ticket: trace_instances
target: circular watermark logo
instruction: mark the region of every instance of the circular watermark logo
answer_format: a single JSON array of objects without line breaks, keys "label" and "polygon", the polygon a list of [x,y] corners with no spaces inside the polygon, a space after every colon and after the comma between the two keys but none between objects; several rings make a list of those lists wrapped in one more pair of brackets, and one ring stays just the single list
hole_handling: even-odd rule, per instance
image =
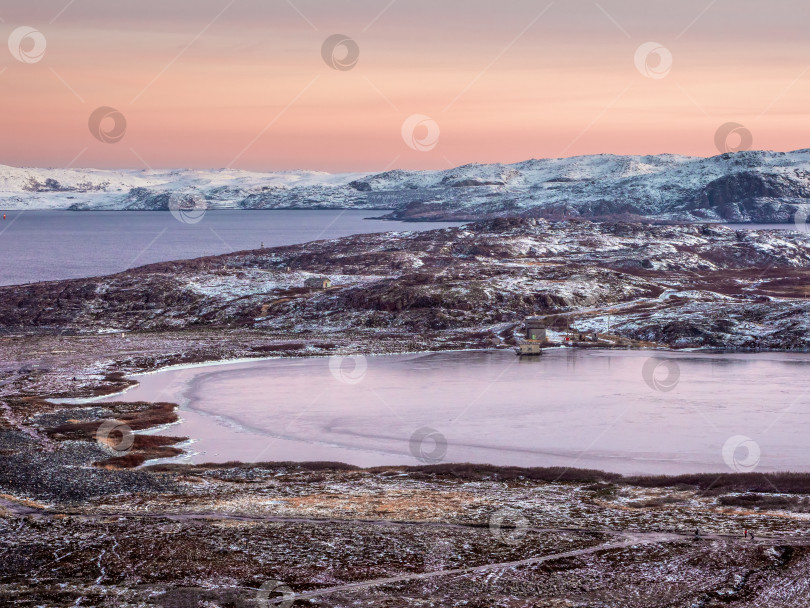
[{"label": "circular watermark logo", "polygon": [[15,28],[8,37],[8,47],[11,54],[17,61],[28,64],[38,63],[43,58],[46,50],[47,44],[45,36],[39,31],[34,28],[26,26]]},{"label": "circular watermark logo", "polygon": [[348,71],[354,68],[358,62],[360,50],[358,44],[350,37],[340,34],[335,34],[327,38],[322,44],[321,53],[323,59],[326,64],[333,69],[341,71]]},{"label": "circular watermark logo", "polygon": [[91,134],[98,140],[103,143],[112,144],[117,143],[122,140],[126,132],[127,124],[125,116],[119,111],[114,108],[106,106],[102,106],[93,111],[90,116],[88,122],[88,126]]},{"label": "circular watermark logo", "polygon": [[673,61],[673,57],[670,51],[662,45],[656,42],[648,42],[639,46],[636,51],[634,57],[634,61],[636,68],[643,76],[653,79],[661,79],[666,77],[669,73],[672,67]]},{"label": "circular watermark logo", "polygon": [[409,443],[409,447],[411,455],[422,463],[435,464],[441,462],[445,456],[447,451],[447,441],[444,435],[437,430],[431,427],[421,427],[412,434]]},{"label": "circular watermark logo", "polygon": [[806,232],[810,231],[807,224],[808,218],[810,215],[810,210],[806,207],[802,207],[797,209],[794,215],[793,221],[797,231],[802,231]]},{"label": "circular watermark logo", "polygon": [[750,150],[753,144],[753,137],[751,132],[741,124],[734,122],[727,122],[720,126],[716,131],[714,140],[717,150],[721,153],[737,152]]},{"label": "circular watermark logo", "polygon": [[367,361],[364,355],[358,355],[340,356],[336,355],[329,358],[329,368],[332,375],[336,380],[345,384],[353,385],[362,381],[367,371]]},{"label": "circular watermark logo", "polygon": [[730,469],[736,472],[751,472],[755,470],[759,463],[761,454],[759,444],[748,436],[738,435],[729,438],[725,443],[722,449],[723,460]]},{"label": "circular watermark logo", "polygon": [[401,130],[402,137],[406,144],[412,149],[421,152],[425,152],[433,150],[438,143],[440,134],[438,123],[428,116],[420,114],[413,114],[403,122]]},{"label": "circular watermark logo", "polygon": [[529,523],[528,519],[515,510],[511,509],[502,509],[492,514],[489,519],[489,528],[491,535],[498,541],[510,545],[515,545],[520,543],[525,536]]},{"label": "circular watermark logo", "polygon": [[678,364],[674,359],[650,357],[644,363],[642,369],[642,376],[646,384],[651,388],[657,391],[664,392],[670,392],[677,386],[680,376],[680,369]]},{"label": "circular watermark logo", "polygon": [[183,223],[188,224],[196,224],[202,220],[207,209],[207,204],[205,200],[199,193],[185,192],[172,192],[169,197],[168,208],[174,218]]},{"label": "circular watermark logo", "polygon": [[135,437],[131,428],[127,425],[116,420],[104,420],[95,432],[95,438],[98,444],[102,446],[105,450],[118,456],[122,456],[128,453],[132,449]]},{"label": "circular watermark logo", "polygon": [[291,607],[295,601],[296,595],[291,588],[281,581],[275,580],[270,580],[263,583],[257,593],[257,601],[260,606],[287,608]]}]

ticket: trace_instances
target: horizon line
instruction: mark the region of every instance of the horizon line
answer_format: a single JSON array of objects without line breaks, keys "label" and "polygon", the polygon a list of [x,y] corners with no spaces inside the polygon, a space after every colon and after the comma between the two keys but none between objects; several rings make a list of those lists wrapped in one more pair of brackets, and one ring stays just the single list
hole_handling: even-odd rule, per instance
[{"label": "horizon line", "polygon": [[206,167],[174,166],[139,168],[121,166],[117,167],[94,167],[90,166],[74,167],[44,166],[18,166],[0,162],[0,166],[14,169],[29,170],[80,171],[85,170],[104,171],[150,172],[173,171],[204,171],[215,172],[236,171],[248,173],[285,173],[308,172],[324,173],[334,175],[345,175],[357,173],[374,174],[388,173],[392,171],[415,172],[440,172],[469,166],[512,165],[535,161],[548,161],[607,156],[618,157],[677,157],[706,160],[727,155],[758,154],[785,154],[810,153],[810,147],[790,150],[757,149],[728,151],[706,156],[669,152],[641,154],[620,154],[609,152],[564,156],[534,157],[512,162],[487,162],[473,161],[451,166],[446,169],[425,168],[421,169],[411,169],[391,168],[380,170],[357,169],[348,171],[331,171],[314,168],[278,169],[246,169],[235,167]]}]

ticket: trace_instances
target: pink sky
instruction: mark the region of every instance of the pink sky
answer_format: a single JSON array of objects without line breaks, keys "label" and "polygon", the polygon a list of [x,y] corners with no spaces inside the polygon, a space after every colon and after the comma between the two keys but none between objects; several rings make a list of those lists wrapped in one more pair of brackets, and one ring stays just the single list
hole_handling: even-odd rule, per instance
[{"label": "pink sky", "polygon": [[[470,162],[514,162],[531,158],[603,153],[715,155],[714,133],[721,124],[734,120],[751,131],[755,148],[781,150],[810,147],[810,36],[810,6],[797,0],[765,2],[749,0],[652,1],[516,0],[393,0],[316,1],[312,0],[150,0],[111,2],[107,0],[0,1],[0,31],[5,40],[20,26],[33,27],[44,35],[48,47],[39,62],[19,62],[5,44],[0,49],[0,126],[3,136],[0,163],[18,166],[171,167],[235,167],[254,170],[309,168],[333,171],[378,171],[390,168],[445,168]],[[123,140],[107,145],[91,136],[87,119],[98,106],[113,106],[126,117],[127,129]],[[439,126],[439,143],[426,152],[408,148],[401,134],[402,123],[414,113],[429,116]],[[354,39],[361,51],[355,68],[335,71],[321,57],[321,43],[336,32]],[[645,78],[633,61],[639,46],[654,40],[672,53],[672,69],[662,78]]]}]

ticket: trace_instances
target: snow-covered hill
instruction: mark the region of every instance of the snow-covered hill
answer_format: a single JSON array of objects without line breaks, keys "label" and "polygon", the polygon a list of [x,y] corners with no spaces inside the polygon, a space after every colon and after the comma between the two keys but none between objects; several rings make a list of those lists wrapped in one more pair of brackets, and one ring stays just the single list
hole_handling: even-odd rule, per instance
[{"label": "snow-covered hill", "polygon": [[[810,234],[796,231],[738,230],[722,226],[545,220],[530,218],[501,218],[430,231],[369,234],[143,266],[108,276],[0,287],[0,332],[30,334],[152,332],[158,342],[162,332],[196,331],[207,326],[220,332],[259,330],[263,354],[281,354],[264,345],[269,336],[278,336],[302,354],[326,354],[338,344],[377,353],[514,345],[525,316],[542,315],[552,330],[575,320],[578,329],[605,332],[651,346],[810,350],[810,307],[806,287],[810,278]],[[330,289],[310,289],[305,280],[326,275],[334,282]]]},{"label": "snow-covered hill", "polygon": [[786,153],[754,151],[725,154],[709,158],[672,155],[637,156],[598,155],[556,159],[530,160],[513,164],[472,164],[441,171],[392,171],[376,174],[333,174],[311,171],[259,173],[225,169],[205,171],[199,170],[132,171],[65,169],[23,169],[0,166],[0,207],[7,209],[42,209],[47,208],[153,210],[191,205],[241,209],[320,208],[392,209],[391,217],[401,219],[476,219],[499,216],[568,217],[604,218],[622,216],[669,220],[791,222],[797,211],[810,211],[810,149]]},{"label": "snow-covered hill", "polygon": [[4,209],[121,209],[125,210],[168,209],[168,197],[201,196],[210,208],[238,208],[245,197],[277,190],[331,189],[336,186],[343,186],[352,180],[366,174],[333,174],[315,171],[299,171],[256,173],[232,169],[206,170],[175,169],[171,170],[120,170],[19,168],[0,166],[0,206]]}]

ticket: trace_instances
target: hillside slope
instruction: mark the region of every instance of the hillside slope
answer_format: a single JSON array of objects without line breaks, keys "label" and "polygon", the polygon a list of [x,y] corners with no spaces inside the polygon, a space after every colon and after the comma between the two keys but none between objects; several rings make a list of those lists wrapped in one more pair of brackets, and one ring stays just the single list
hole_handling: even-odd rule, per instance
[{"label": "hillside slope", "polygon": [[513,164],[472,164],[441,171],[392,171],[376,174],[333,174],[311,171],[256,173],[234,170],[115,171],[0,168],[0,207],[7,209],[33,209],[44,208],[154,210],[189,207],[244,209],[310,208],[391,209],[391,218],[409,220],[473,220],[504,216],[559,218],[643,218],[652,220],[728,222],[790,222],[810,210],[810,149],[786,153],[750,151],[703,158],[672,155],[640,156],[599,155],[557,159],[530,160]]},{"label": "hillside slope", "polygon": [[[527,315],[563,316],[580,328],[673,347],[725,347],[803,349],[810,347],[808,284],[810,277],[810,234],[775,231],[740,231],[709,225],[672,226],[501,218],[464,226],[424,232],[366,235],[145,266],[110,276],[0,288],[0,329],[5,333],[33,332],[110,333],[124,331],[173,331],[199,328],[258,330],[288,337],[307,347],[352,336],[373,350],[377,341],[394,337],[404,345],[415,339],[426,341],[423,349],[438,348],[449,339],[469,345],[510,345]],[[303,281],[314,276],[329,276],[335,285],[329,290],[306,289]]]}]

